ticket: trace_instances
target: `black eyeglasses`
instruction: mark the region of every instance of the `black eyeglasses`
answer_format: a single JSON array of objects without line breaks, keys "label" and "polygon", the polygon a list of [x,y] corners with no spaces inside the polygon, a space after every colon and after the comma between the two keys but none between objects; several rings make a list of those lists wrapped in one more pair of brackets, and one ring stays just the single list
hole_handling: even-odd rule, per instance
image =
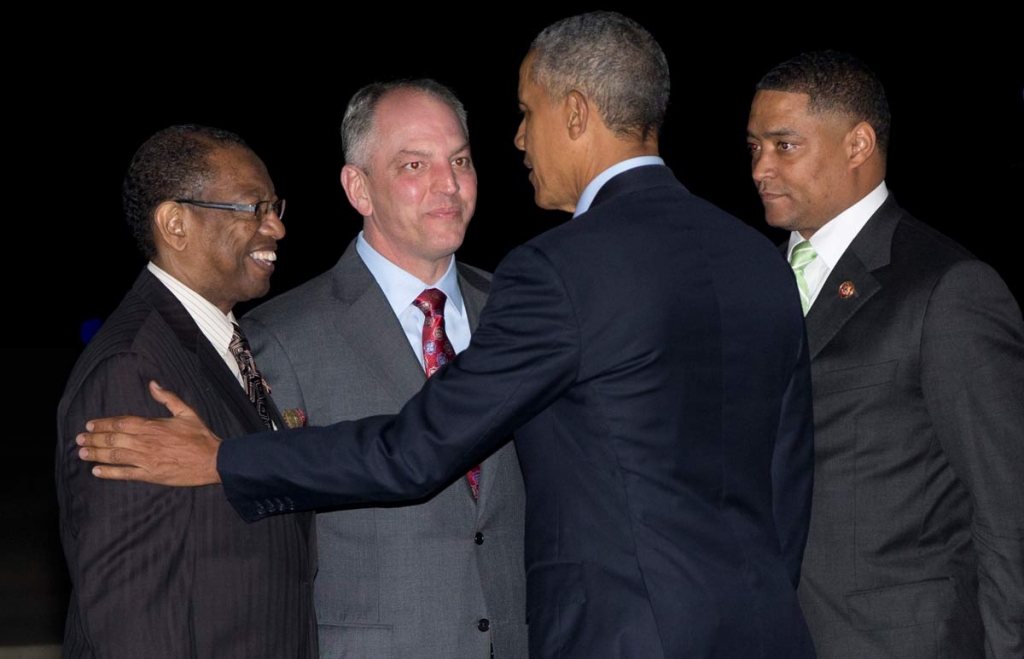
[{"label": "black eyeglasses", "polygon": [[265,218],[268,211],[273,210],[279,220],[283,220],[286,204],[285,199],[279,199],[273,202],[269,201],[261,201],[254,204],[241,204],[201,201],[189,199],[175,199],[175,203],[185,203],[200,207],[223,210],[227,210],[252,213],[257,220],[261,221]]}]

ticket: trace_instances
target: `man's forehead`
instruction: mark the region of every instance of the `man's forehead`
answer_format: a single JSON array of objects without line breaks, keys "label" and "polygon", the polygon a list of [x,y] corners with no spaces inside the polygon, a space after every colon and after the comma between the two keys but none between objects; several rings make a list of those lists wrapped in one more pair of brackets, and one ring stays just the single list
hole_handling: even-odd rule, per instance
[{"label": "man's forehead", "polygon": [[443,145],[445,151],[458,152],[468,150],[469,142],[456,113],[448,104],[430,94],[417,90],[402,89],[390,93],[381,100],[374,117],[374,129],[377,134],[377,148],[386,151],[383,156],[389,158],[405,155],[432,155]]},{"label": "man's forehead", "polygon": [[251,150],[240,145],[232,145],[216,148],[208,154],[209,174],[206,183],[206,187],[232,186],[244,188],[243,192],[254,191],[261,191],[266,187],[274,188],[263,161]]}]

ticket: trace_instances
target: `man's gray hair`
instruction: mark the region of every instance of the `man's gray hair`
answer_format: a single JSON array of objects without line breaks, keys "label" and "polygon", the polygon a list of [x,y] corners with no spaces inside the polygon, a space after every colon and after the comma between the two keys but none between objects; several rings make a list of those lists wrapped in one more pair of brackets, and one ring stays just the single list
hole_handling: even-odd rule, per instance
[{"label": "man's gray hair", "polygon": [[464,135],[468,139],[468,130],[467,113],[462,103],[450,88],[432,79],[422,78],[372,83],[363,87],[354,94],[348,103],[341,126],[342,145],[346,163],[355,165],[365,170],[369,169],[376,111],[381,101],[389,94],[401,90],[412,90],[429,94],[447,105],[455,113]]},{"label": "man's gray hair", "polygon": [[573,90],[579,91],[596,104],[601,117],[607,127],[619,136],[637,136],[643,141],[652,135],[656,137],[664,120],[670,93],[670,78],[667,60],[658,43],[648,31],[631,19],[616,12],[598,11],[564,19],[544,29],[532,43],[530,49],[533,59],[529,75],[531,81],[541,86],[553,100],[560,100]]}]

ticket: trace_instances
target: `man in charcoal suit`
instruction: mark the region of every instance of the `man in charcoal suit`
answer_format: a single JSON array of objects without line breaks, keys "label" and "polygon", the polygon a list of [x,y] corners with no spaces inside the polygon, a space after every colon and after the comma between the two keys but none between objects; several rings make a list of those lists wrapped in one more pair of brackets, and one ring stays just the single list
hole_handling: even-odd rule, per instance
[{"label": "man in charcoal suit", "polygon": [[654,38],[637,23],[615,12],[593,12],[554,23],[537,36],[520,69],[519,96],[523,119],[514,142],[524,152],[538,206],[574,212],[577,217],[512,251],[495,272],[491,293],[469,348],[427,382],[397,415],[304,430],[284,443],[264,434],[253,438],[259,449],[244,454],[235,440],[221,442],[167,391],[153,391],[179,415],[175,420],[108,419],[92,424],[84,459],[129,464],[98,468],[99,477],[152,479],[173,485],[223,481],[229,498],[247,520],[266,516],[266,501],[285,496],[297,506],[312,507],[423,496],[456,477],[499,446],[512,429],[526,484],[527,607],[531,658],[814,657],[813,648],[795,596],[808,521],[813,462],[809,367],[799,303],[790,271],[773,245],[755,231],[684,189],[658,155],[658,136],[669,99],[667,60]]},{"label": "man in charcoal suit", "polygon": [[[243,322],[261,368],[274,385],[274,398],[287,407],[304,409],[310,424],[320,426],[371,415],[396,413],[424,384],[423,313],[412,303],[425,289],[436,288],[446,292],[445,327],[456,352],[466,348],[490,286],[490,275],[454,261],[476,202],[476,174],[470,152],[465,109],[452,92],[432,79],[370,84],[352,96],[342,126],[346,163],[340,178],[352,205],[363,217],[363,230],[330,271],[252,311]],[[406,506],[358,507],[319,513],[317,523],[320,566],[315,585],[321,657],[491,658],[526,658],[525,587],[522,540],[525,510],[522,477],[513,445],[509,444],[481,463],[476,497],[465,474],[439,492]]]},{"label": "man in charcoal suit", "polygon": [[890,120],[884,89],[875,74],[852,55],[830,51],[803,54],[776,67],[761,80],[752,105],[748,129],[754,177],[769,224],[792,231],[787,247],[804,303],[814,385],[816,472],[812,518],[799,595],[820,657],[976,658],[1024,657],[1024,392],[1024,335],[1019,307],[997,272],[901,208],[884,184]]},{"label": "man in charcoal suit", "polygon": [[285,234],[282,218],[284,207],[262,162],[234,133],[198,126],[174,126],[152,136],[135,154],[124,182],[124,214],[150,264],[87,347],[72,372],[59,407],[56,470],[61,535],[72,584],[64,641],[64,657],[151,657],[244,658],[316,657],[316,642],[312,590],[315,561],[312,516],[304,512],[256,524],[244,524],[226,503],[219,485],[187,490],[140,484],[113,488],[89,475],[76,455],[75,436],[87,420],[99,414],[162,414],[149,396],[139,395],[139,388],[154,378],[179,392],[209,425],[229,437],[285,425],[255,374],[235,358],[244,345],[234,335],[232,307],[238,302],[265,295],[274,267],[276,244]]}]

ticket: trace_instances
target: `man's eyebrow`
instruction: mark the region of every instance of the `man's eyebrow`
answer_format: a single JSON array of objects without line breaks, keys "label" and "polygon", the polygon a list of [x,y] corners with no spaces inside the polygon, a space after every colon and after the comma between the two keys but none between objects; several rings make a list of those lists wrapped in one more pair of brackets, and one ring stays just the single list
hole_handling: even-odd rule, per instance
[{"label": "man's eyebrow", "polygon": [[470,143],[467,139],[467,141],[450,153],[453,155],[466,151],[470,151]]},{"label": "man's eyebrow", "polygon": [[786,127],[783,127],[757,134],[749,130],[747,132],[747,137],[762,137],[766,138],[781,137],[802,137],[801,133],[795,129]]}]

